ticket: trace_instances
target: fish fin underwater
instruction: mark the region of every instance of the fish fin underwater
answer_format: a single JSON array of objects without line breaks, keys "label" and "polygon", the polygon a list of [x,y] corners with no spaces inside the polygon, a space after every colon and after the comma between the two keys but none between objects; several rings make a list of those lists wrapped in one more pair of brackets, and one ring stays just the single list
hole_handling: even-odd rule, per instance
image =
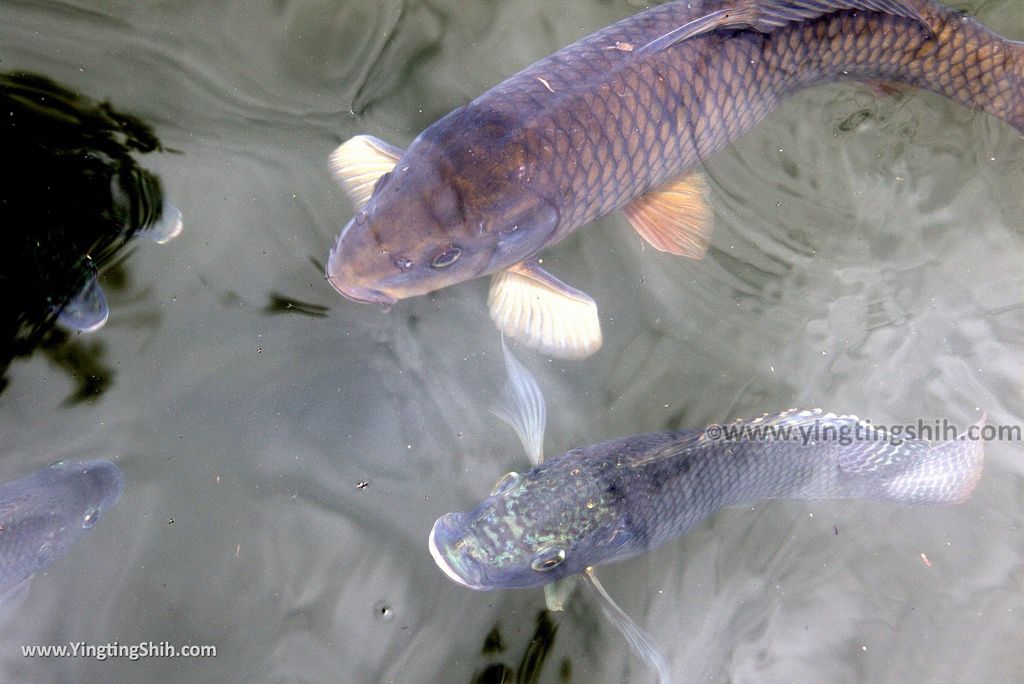
[{"label": "fish fin underwater", "polygon": [[539,465],[543,460],[543,445],[546,426],[546,403],[542,392],[535,378],[510,351],[502,337],[502,349],[506,372],[506,382],[491,409],[492,413],[513,428],[522,443],[531,465]]},{"label": "fish fin underwater", "polygon": [[639,52],[643,54],[656,52],[670,48],[683,42],[720,30],[752,30],[762,33],[769,33],[787,24],[817,19],[825,15],[844,10],[855,10],[876,12],[913,19],[928,29],[929,25],[915,0],[737,0],[733,2],[727,2],[724,7],[693,20],[643,46]]},{"label": "fish fin underwater", "polygon": [[492,320],[504,335],[540,352],[567,359],[581,359],[591,355],[602,345],[603,340],[597,305],[590,296],[565,284],[540,267],[536,261],[528,261],[494,274],[488,297],[488,306]]},{"label": "fish fin underwater", "polygon": [[[800,498],[856,498],[884,500],[917,505],[962,503],[970,497],[982,474],[984,463],[984,444],[982,440],[960,439],[932,442],[927,440],[903,438],[898,434],[852,415],[838,415],[818,409],[807,410],[791,409],[777,414],[766,414],[756,419],[735,421],[719,428],[719,436],[754,434],[760,439],[795,440],[811,448],[819,444],[835,451],[836,477],[804,492]],[[709,441],[709,430],[705,428],[697,442]],[[978,430],[986,423],[984,415],[974,426]]]},{"label": "fish fin underwater", "polygon": [[623,208],[625,216],[636,231],[655,249],[676,255],[696,259],[702,258],[707,250],[712,227],[713,213],[707,199],[709,187],[702,173],[690,172],[678,179],[646,193],[633,200]]},{"label": "fish fin underwater", "polygon": [[637,657],[656,673],[659,684],[669,684],[672,680],[671,673],[667,660],[655,644],[652,638],[629,617],[607,592],[599,580],[593,568],[587,568],[582,574],[585,584],[591,589],[599,608],[608,621],[625,637],[631,649]]},{"label": "fish fin underwater", "polygon": [[328,167],[332,175],[357,209],[361,207],[370,199],[374,187],[380,178],[393,170],[402,154],[401,150],[375,137],[368,135],[357,135],[338,146],[331,154],[328,161]]}]

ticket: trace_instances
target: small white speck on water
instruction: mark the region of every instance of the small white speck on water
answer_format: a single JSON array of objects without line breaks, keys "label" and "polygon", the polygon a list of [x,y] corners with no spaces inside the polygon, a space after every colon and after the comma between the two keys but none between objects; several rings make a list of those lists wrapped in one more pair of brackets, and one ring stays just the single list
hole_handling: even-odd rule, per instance
[{"label": "small white speck on water", "polygon": [[866,645],[862,645],[862,651],[866,652],[868,650]]},{"label": "small white speck on water", "polygon": [[380,601],[375,604],[374,610],[381,620],[386,622],[390,621],[394,618],[395,610],[386,602]]},{"label": "small white speck on water", "polygon": [[775,371],[774,367],[770,365],[769,367],[770,371],[770,372],[775,373]]}]

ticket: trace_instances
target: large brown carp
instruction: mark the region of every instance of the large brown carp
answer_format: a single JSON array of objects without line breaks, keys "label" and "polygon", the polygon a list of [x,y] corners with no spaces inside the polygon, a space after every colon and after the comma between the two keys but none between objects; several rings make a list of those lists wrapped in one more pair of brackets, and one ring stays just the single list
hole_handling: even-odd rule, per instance
[{"label": "large brown carp", "polygon": [[600,348],[601,334],[595,301],[542,270],[534,257],[543,249],[604,214],[622,207],[632,226],[656,249],[699,258],[706,248],[711,215],[705,199],[705,183],[694,169],[701,162],[753,127],[786,97],[809,86],[846,79],[906,84],[937,92],[971,108],[983,110],[1024,131],[1023,44],[1005,39],[957,11],[930,0],[687,0],[653,7],[577,42],[523,70],[425,129],[404,152],[368,136],[358,136],[340,146],[331,159],[332,171],[359,207],[330,254],[326,275],[334,288],[350,299],[385,305],[487,274],[494,274],[489,301],[491,316],[505,334],[555,356],[580,358]]}]

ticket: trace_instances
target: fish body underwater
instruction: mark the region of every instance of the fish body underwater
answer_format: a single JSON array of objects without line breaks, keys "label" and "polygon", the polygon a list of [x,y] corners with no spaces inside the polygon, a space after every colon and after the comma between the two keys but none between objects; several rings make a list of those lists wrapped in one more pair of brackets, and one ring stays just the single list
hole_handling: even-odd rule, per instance
[{"label": "fish body underwater", "polygon": [[698,259],[706,250],[711,214],[697,165],[752,128],[788,96],[813,85],[845,80],[905,84],[937,92],[963,105],[990,113],[1024,132],[1024,48],[952,9],[931,0],[689,0],[658,5],[600,31],[532,65],[429,126],[403,151],[366,135],[344,143],[331,157],[331,171],[357,205],[357,213],[342,231],[328,259],[327,277],[336,290],[350,299],[384,305],[493,273],[489,313],[505,335],[557,357],[583,358],[601,346],[601,332],[594,300],[542,270],[535,258],[540,251],[601,216],[621,207],[635,229],[656,249]]},{"label": "fish body underwater", "polygon": [[[455,582],[476,590],[541,586],[597,565],[638,556],[679,536],[722,507],[771,499],[870,499],[915,504],[962,503],[982,476],[983,444],[980,440],[926,441],[892,439],[855,417],[794,410],[700,430],[633,435],[570,451],[539,464],[521,475],[509,474],[499,481],[491,495],[471,512],[446,514],[435,522],[428,541],[434,561]],[[730,438],[743,430],[755,430],[744,437]]]},{"label": "fish body underwater", "polygon": [[123,491],[124,481],[121,471],[115,464],[105,460],[92,460],[83,462],[61,461],[25,477],[0,486],[0,601],[7,599],[37,572],[42,571],[62,556],[97,523],[100,518],[117,503]]}]

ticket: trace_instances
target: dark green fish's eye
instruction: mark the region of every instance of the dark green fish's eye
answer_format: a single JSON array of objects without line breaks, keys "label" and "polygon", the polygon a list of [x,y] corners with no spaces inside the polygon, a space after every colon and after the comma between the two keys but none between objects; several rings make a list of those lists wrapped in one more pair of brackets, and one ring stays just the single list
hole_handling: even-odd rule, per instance
[{"label": "dark green fish's eye", "polygon": [[538,552],[531,563],[531,567],[536,571],[548,571],[560,565],[565,558],[565,550],[559,547],[547,547]]},{"label": "dark green fish's eye", "polygon": [[453,264],[460,256],[462,252],[462,249],[456,246],[452,246],[435,255],[430,265],[435,268],[444,268]]},{"label": "dark green fish's eye", "polygon": [[507,473],[497,480],[490,493],[491,496],[495,496],[508,490],[518,482],[520,478],[519,474],[513,471]]}]

